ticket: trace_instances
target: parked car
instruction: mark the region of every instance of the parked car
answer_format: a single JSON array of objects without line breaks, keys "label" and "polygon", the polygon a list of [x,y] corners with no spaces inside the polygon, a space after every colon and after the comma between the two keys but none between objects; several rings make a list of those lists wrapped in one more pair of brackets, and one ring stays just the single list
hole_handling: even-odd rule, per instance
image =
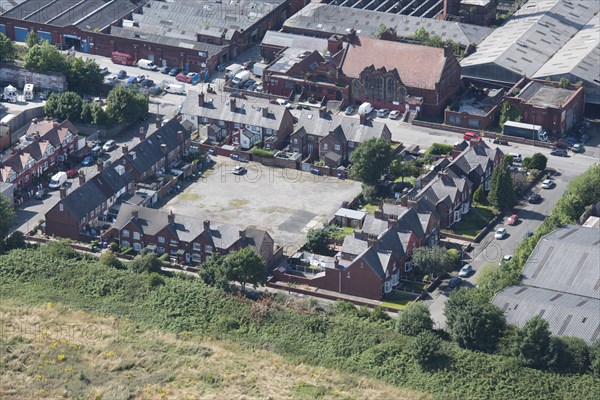
[{"label": "parked car", "polygon": [[454,277],[450,279],[448,286],[451,289],[458,288],[462,282],[462,279],[457,277]]},{"label": "parked car", "polygon": [[377,112],[377,117],[383,118],[387,117],[390,111],[389,109],[384,108],[382,109],[378,109]]},{"label": "parked car", "polygon": [[35,199],[41,200],[47,197],[48,193],[49,193],[47,188],[42,188],[38,190],[37,190],[35,194]]},{"label": "parked car", "polygon": [[468,277],[473,271],[473,267],[469,264],[465,264],[461,269],[458,275],[460,276],[458,277]]},{"label": "parked car", "polygon": [[245,167],[241,166],[236,166],[232,171],[233,174],[236,175],[243,175],[247,171]]},{"label": "parked car", "polygon": [[49,90],[48,90],[41,93],[40,92],[39,99],[42,100],[47,100],[53,92]]},{"label": "parked car", "polygon": [[553,144],[557,147],[555,148],[563,149],[567,149],[570,147],[570,143],[567,142],[567,141],[560,139],[562,140],[558,140]]},{"label": "parked car", "polygon": [[502,240],[506,235],[506,229],[504,228],[500,228],[496,231],[495,235],[495,239]]},{"label": "parked car", "polygon": [[507,263],[512,259],[512,255],[504,255],[499,263],[500,266],[504,266]]},{"label": "parked car", "polygon": [[346,115],[352,115],[354,112],[354,108],[352,106],[348,106],[347,108],[346,106],[345,112],[344,110],[345,114]]},{"label": "parked car", "polygon": [[399,118],[400,114],[401,113],[397,110],[392,110],[389,115],[390,120],[391,119],[395,119]]},{"label": "parked car", "polygon": [[82,166],[89,166],[93,164],[95,159],[94,158],[93,156],[87,156],[83,159],[82,164]]},{"label": "parked car", "polygon": [[161,68],[160,71],[163,74],[169,74],[169,73],[171,69],[171,67],[167,66],[165,66]]},{"label": "parked car", "polygon": [[550,154],[555,156],[566,157],[568,156],[568,154],[566,150],[561,148],[556,148],[552,150]]},{"label": "parked car", "polygon": [[169,71],[169,75],[172,76],[176,76],[181,72],[181,68],[177,67],[174,67]]},{"label": "parked car", "polygon": [[180,73],[176,75],[175,79],[180,82],[184,82],[187,83],[187,77],[185,73]]},{"label": "parked car", "polygon": [[150,87],[155,85],[154,81],[150,79],[145,79],[141,84],[142,87]]},{"label": "parked car", "polygon": [[111,83],[117,81],[118,79],[117,75],[116,75],[112,74],[114,75],[109,75],[105,78],[105,82],[107,83]]},{"label": "parked car", "polygon": [[126,83],[128,84],[126,85],[133,85],[137,83],[138,83],[137,77],[133,76],[132,76],[128,78]]},{"label": "parked car", "polygon": [[463,139],[468,141],[475,140],[481,140],[481,136],[477,133],[469,131],[468,131],[463,135]]},{"label": "parked car", "polygon": [[126,71],[124,70],[120,70],[117,74],[117,78],[120,79],[124,79],[128,76]]},{"label": "parked car", "polygon": [[276,99],[276,103],[280,105],[284,106],[289,109],[293,108],[292,104],[287,101],[283,99]]},{"label": "parked car", "polygon": [[535,204],[540,202],[541,201],[541,197],[538,193],[534,193],[528,197],[528,202],[532,204]]},{"label": "parked car", "polygon": [[547,179],[543,181],[541,187],[544,189],[551,189],[556,185],[554,181],[550,179]]},{"label": "parked car", "polygon": [[195,72],[191,72],[186,75],[187,82],[192,84],[194,85],[200,82],[201,78],[201,74]]},{"label": "parked car", "polygon": [[79,172],[78,170],[74,169],[70,169],[66,171],[67,175],[67,176],[69,179],[78,176]]},{"label": "parked car", "polygon": [[110,73],[110,72],[107,67],[102,67],[104,68],[100,68],[100,73],[102,76],[109,75]]},{"label": "parked car", "polygon": [[137,80],[137,83],[141,83],[142,82],[146,79],[145,75],[141,74],[136,76]]},{"label": "parked car", "polygon": [[574,144],[578,143],[579,140],[575,137],[574,136],[570,136],[565,139],[570,145],[574,145]]},{"label": "parked car", "polygon": [[243,84],[243,88],[247,90],[249,87],[256,84],[256,81],[253,79],[249,79]]},{"label": "parked car", "polygon": [[571,151],[573,151],[575,153],[583,153],[585,150],[584,145],[580,143],[576,143],[572,145]]},{"label": "parked car", "polygon": [[115,140],[108,140],[103,146],[102,148],[104,152],[106,152],[110,151],[117,146]]},{"label": "parked car", "polygon": [[518,218],[517,214],[512,214],[508,219],[508,225],[516,225],[518,222]]}]

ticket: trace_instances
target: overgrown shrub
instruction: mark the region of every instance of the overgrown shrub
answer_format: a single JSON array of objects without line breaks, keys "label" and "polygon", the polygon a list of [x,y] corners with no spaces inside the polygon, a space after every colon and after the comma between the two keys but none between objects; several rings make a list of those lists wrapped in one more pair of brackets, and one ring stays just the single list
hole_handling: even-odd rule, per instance
[{"label": "overgrown shrub", "polygon": [[427,149],[426,153],[427,155],[431,154],[432,155],[446,155],[451,154],[453,147],[452,145],[443,144],[439,143],[434,143]]}]

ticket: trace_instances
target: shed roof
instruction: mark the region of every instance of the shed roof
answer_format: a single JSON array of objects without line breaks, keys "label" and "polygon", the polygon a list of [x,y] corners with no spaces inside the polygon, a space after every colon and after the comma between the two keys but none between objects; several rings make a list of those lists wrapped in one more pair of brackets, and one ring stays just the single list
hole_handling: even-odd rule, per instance
[{"label": "shed roof", "polygon": [[366,213],[361,211],[344,208],[340,208],[335,214],[335,216],[343,217],[358,220],[362,220],[366,215]]}]

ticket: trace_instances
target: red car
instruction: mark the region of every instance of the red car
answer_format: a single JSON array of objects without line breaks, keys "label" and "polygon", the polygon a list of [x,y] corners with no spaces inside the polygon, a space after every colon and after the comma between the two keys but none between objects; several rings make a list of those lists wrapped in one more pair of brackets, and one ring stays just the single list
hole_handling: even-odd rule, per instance
[{"label": "red car", "polygon": [[477,133],[469,131],[468,131],[463,135],[463,139],[465,140],[472,141],[470,140],[476,141],[481,140],[481,136]]},{"label": "red car", "polygon": [[180,73],[176,75],[176,80],[178,81],[187,83],[188,81],[188,79],[185,73]]},{"label": "red car", "polygon": [[508,225],[516,225],[518,222],[518,216],[515,214],[514,214],[510,216],[508,220]]},{"label": "red car", "polygon": [[563,149],[567,149],[571,147],[571,144],[568,142],[564,140],[561,139],[555,142],[555,144],[556,148]]},{"label": "red car", "polygon": [[75,169],[70,169],[66,171],[68,179],[69,178],[73,178],[79,175],[79,171]]}]

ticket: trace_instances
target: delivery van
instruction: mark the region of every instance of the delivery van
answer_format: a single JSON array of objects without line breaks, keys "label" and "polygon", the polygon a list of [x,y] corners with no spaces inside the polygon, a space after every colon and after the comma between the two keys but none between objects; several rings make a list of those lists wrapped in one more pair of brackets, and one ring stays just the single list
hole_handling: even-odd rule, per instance
[{"label": "delivery van", "polygon": [[169,84],[164,88],[165,92],[175,94],[183,94],[184,92],[184,87],[181,85],[173,84]]},{"label": "delivery van", "polygon": [[142,69],[156,71],[158,68],[152,61],[145,59],[139,59],[137,65]]},{"label": "delivery van", "polygon": [[235,76],[232,80],[232,85],[237,86],[239,86],[243,84],[250,79],[250,71],[242,71],[235,75]]},{"label": "delivery van", "polygon": [[358,114],[361,115],[368,115],[373,111],[373,107],[371,103],[365,102],[361,104],[358,109]]},{"label": "delivery van", "polygon": [[243,70],[243,66],[239,64],[232,64],[225,68],[225,74],[226,78],[230,79],[232,78],[236,75]]},{"label": "delivery van", "polygon": [[66,172],[62,171],[61,171],[52,176],[49,183],[49,188],[52,189],[57,189],[63,185],[67,180],[68,177]]}]

